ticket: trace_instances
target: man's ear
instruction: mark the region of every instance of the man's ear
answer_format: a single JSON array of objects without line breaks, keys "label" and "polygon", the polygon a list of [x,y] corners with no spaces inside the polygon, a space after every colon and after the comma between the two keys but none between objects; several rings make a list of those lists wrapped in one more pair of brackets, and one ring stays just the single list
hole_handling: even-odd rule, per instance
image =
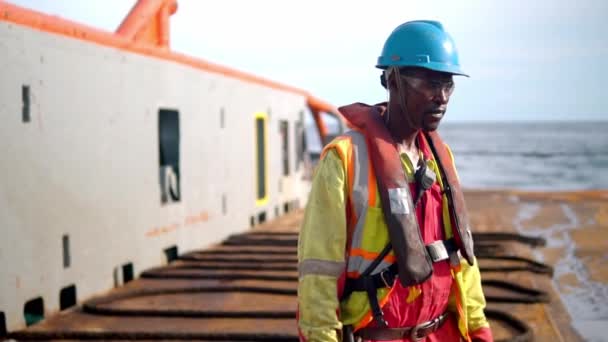
[{"label": "man's ear", "polygon": [[386,89],[388,89],[387,87],[386,72],[382,72],[380,76],[380,82],[382,86]]}]

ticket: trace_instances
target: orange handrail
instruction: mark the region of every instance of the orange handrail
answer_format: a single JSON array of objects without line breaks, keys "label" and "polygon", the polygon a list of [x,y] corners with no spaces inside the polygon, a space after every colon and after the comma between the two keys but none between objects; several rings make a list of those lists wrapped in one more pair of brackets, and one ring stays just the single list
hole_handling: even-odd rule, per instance
[{"label": "orange handrail", "polygon": [[327,112],[339,115],[340,114],[337,108],[334,106],[326,102],[311,95],[308,95],[307,100],[309,107],[310,107],[317,110]]},{"label": "orange handrail", "polygon": [[177,11],[177,0],[139,0],[133,7],[127,16],[116,30],[116,34],[124,37],[133,42],[156,45],[162,48],[169,48],[169,17]]}]

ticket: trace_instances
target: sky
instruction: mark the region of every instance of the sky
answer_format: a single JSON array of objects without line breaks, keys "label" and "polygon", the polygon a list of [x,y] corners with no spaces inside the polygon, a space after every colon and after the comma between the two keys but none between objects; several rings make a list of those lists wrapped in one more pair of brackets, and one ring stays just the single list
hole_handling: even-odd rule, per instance
[{"label": "sky", "polygon": [[[608,120],[607,105],[608,55],[608,0],[514,0],[504,1],[472,0],[468,1],[438,0],[417,1],[377,0],[290,1],[284,0],[178,0],[178,12],[171,17],[171,46],[173,50],[298,87],[337,106],[357,102],[375,103],[386,100],[386,93],[379,83],[379,70],[374,67],[385,40],[394,28],[407,20],[428,19],[441,21],[456,43],[462,67],[471,77],[457,77],[455,91],[450,101],[445,121],[598,120]],[[83,23],[113,32],[136,1],[130,0],[9,0],[8,2]]]}]

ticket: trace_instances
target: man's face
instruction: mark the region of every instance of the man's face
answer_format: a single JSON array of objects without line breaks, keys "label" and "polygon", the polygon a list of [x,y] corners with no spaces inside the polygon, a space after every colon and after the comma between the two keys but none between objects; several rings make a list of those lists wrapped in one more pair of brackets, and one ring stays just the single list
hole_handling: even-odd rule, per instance
[{"label": "man's face", "polygon": [[447,105],[450,97],[454,89],[454,84],[451,74],[424,69],[407,69],[400,72],[400,76],[401,88],[407,104],[408,111],[407,115],[411,118],[410,122],[415,126],[414,129],[422,129],[426,131],[432,131],[436,130],[447,109]]}]

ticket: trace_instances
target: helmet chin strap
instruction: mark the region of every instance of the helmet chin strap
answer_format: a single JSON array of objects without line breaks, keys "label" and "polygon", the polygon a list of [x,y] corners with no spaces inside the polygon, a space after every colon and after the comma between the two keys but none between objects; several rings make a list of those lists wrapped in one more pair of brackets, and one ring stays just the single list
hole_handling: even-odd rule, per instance
[{"label": "helmet chin strap", "polygon": [[[401,109],[410,128],[414,128],[417,126],[413,122],[411,117],[410,117],[405,96],[399,68],[397,67],[390,67],[387,76],[387,80],[391,73],[395,73],[397,89],[398,93],[398,102]],[[390,87],[387,87],[389,102],[390,104]],[[386,123],[388,124],[389,118],[390,113],[387,113]]]},{"label": "helmet chin strap", "polygon": [[[390,108],[387,108],[384,119],[385,125],[386,123],[387,127],[390,120]],[[391,104],[390,103],[390,90],[387,86],[386,91],[387,89],[387,103]],[[388,107],[390,107],[389,105]]]}]

